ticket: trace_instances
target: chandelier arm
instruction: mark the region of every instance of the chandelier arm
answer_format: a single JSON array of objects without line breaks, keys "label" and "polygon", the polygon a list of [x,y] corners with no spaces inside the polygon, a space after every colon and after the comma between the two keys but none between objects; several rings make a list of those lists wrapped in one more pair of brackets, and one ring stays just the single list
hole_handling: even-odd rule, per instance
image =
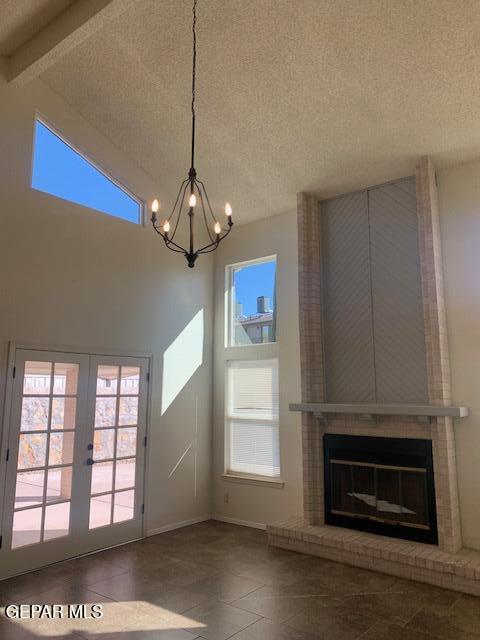
[{"label": "chandelier arm", "polygon": [[168,219],[169,222],[173,216],[180,197],[181,191],[185,184],[189,182],[188,178],[182,182],[179,189],[175,202],[170,215]]},{"label": "chandelier arm", "polygon": [[[158,227],[154,224],[152,225],[156,233],[161,236],[164,241],[166,245],[170,250],[183,253],[186,253],[186,250],[176,243],[171,240],[170,238],[166,238],[164,232],[160,231],[159,227]],[[172,249],[169,245],[172,244],[176,247],[178,247],[178,251],[176,249]]]},{"label": "chandelier arm", "polygon": [[213,215],[212,207],[211,207],[207,192],[203,182],[199,180],[198,179],[198,183],[202,186],[209,209],[210,213],[212,217],[215,222],[219,222],[218,221],[214,214]]},{"label": "chandelier arm", "polygon": [[[178,213],[176,221],[173,232],[171,236],[172,241],[175,236],[177,231],[180,219],[182,209],[185,198],[186,190],[188,186],[190,181],[187,179],[182,183],[182,187],[184,185],[183,191],[179,206]],[[171,217],[173,217],[174,216],[175,208],[172,211]],[[176,204],[175,202],[175,207],[177,206],[178,198]]]},{"label": "chandelier arm", "polygon": [[219,243],[215,242],[210,245],[208,245],[202,249],[197,251],[197,254],[200,255],[204,255],[212,252],[216,250],[218,246]]},{"label": "chandelier arm", "polygon": [[[181,253],[186,255],[188,252],[182,247],[176,243],[169,239],[165,239],[164,235],[163,237],[164,241],[167,248],[172,251],[175,252]],[[171,247],[170,245],[172,245],[177,248],[176,249]]]},{"label": "chandelier arm", "polygon": [[202,190],[197,186],[200,197],[201,204],[204,221],[207,232],[211,242],[214,243],[215,241],[211,233],[207,220],[204,202],[202,192]]},{"label": "chandelier arm", "polygon": [[[219,238],[207,245],[196,251],[197,254],[201,254],[210,252],[215,250],[215,249],[220,243],[230,232],[233,225],[231,225],[225,232],[223,235],[219,235]],[[215,248],[210,251],[205,251],[205,249],[208,249],[215,245]]]}]

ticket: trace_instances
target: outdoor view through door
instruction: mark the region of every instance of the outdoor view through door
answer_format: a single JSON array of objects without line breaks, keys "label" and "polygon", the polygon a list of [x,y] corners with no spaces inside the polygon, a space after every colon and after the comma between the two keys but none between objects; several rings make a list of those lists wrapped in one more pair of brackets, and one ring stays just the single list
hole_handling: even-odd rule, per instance
[{"label": "outdoor view through door", "polygon": [[25,366],[22,399],[12,539],[12,548],[19,547],[67,535],[69,531],[73,454],[79,364],[26,361]]},{"label": "outdoor view through door", "polygon": [[[8,456],[3,525],[2,529],[4,553],[15,555],[15,566],[27,569],[106,546],[126,542],[142,535],[142,519],[148,359],[142,358],[84,355],[18,349],[16,353],[8,441]],[[39,555],[38,544],[45,550]]]},{"label": "outdoor view through door", "polygon": [[87,445],[93,456],[86,461],[90,466],[95,465],[92,470],[89,528],[92,529],[106,525],[132,519],[134,513],[136,453],[137,447],[137,433],[140,367],[99,365],[97,369],[95,416],[95,428],[93,442]]}]

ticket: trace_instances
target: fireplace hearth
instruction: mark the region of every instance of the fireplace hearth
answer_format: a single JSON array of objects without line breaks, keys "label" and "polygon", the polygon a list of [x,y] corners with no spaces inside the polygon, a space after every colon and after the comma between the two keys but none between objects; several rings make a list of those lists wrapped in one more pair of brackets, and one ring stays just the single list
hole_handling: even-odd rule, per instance
[{"label": "fireplace hearth", "polygon": [[324,449],[325,520],[327,524],[376,533],[383,535],[433,544],[438,544],[432,448],[430,440],[387,438],[325,434],[323,439]]}]

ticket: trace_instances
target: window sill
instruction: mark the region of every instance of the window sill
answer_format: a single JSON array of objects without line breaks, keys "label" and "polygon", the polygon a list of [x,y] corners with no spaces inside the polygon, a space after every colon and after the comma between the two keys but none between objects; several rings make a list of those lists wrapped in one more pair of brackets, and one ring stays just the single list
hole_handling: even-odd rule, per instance
[{"label": "window sill", "polygon": [[227,481],[241,484],[245,484],[261,486],[274,488],[279,489],[283,489],[285,484],[284,480],[257,476],[239,475],[225,473],[220,476]]}]

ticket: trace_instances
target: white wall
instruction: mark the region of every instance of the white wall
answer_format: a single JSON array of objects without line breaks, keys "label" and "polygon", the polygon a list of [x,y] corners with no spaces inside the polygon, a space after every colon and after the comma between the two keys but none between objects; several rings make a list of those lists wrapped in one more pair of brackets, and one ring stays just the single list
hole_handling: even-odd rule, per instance
[{"label": "white wall", "polygon": [[[12,340],[41,345],[64,345],[72,348],[153,354],[152,410],[150,431],[147,515],[147,530],[153,530],[174,523],[200,517],[211,512],[211,355],[213,258],[205,256],[199,260],[194,270],[188,269],[183,258],[166,250],[149,225],[137,226],[30,189],[30,176],[34,118],[36,109],[73,143],[142,199],[151,200],[154,194],[163,195],[158,185],[40,81],[33,82],[24,89],[9,87],[0,79],[0,370],[1,374],[0,413],[2,417],[8,343]],[[202,308],[204,312],[203,362],[162,417],[161,410],[163,353]],[[196,437],[197,441],[171,476],[171,471]]]},{"label": "white wall", "polygon": [[[288,403],[300,401],[300,376],[298,316],[297,228],[294,214],[278,216],[250,224],[234,228],[232,234],[216,252],[215,275],[215,334],[214,338],[215,366],[214,391],[214,464],[213,487],[213,514],[228,518],[260,524],[264,524],[292,515],[300,515],[302,511],[301,431],[299,414],[289,412]],[[224,373],[228,352],[224,345],[225,266],[238,262],[273,255],[277,254],[277,331],[279,366],[281,474],[285,484],[280,488],[260,484],[255,485],[223,478],[224,464]],[[266,358],[270,356],[269,346],[264,344]],[[228,493],[228,504],[224,500],[224,494]]]},{"label": "white wall", "polygon": [[442,170],[437,172],[440,206],[448,332],[452,371],[452,393],[454,402],[467,405],[471,410],[468,418],[455,421],[455,437],[463,540],[465,546],[480,549],[480,162]]}]

